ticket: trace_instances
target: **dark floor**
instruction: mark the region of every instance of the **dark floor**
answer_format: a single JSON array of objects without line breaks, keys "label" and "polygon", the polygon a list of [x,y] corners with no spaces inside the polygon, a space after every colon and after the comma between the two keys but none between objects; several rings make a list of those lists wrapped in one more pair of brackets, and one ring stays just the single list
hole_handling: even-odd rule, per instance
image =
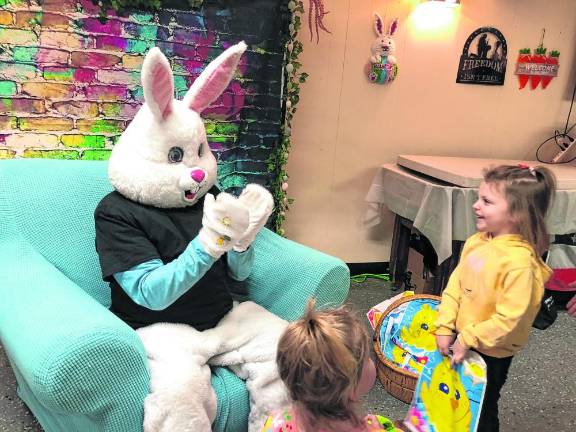
[{"label": "dark floor", "polygon": [[[500,405],[501,431],[539,432],[543,431],[570,432],[576,431],[576,320],[562,312],[553,327],[545,331],[535,330],[528,345],[514,360]],[[15,380],[1,346],[0,347],[0,432],[42,431],[40,427],[26,407],[16,395]],[[353,284],[349,300],[360,313],[364,314],[373,305],[394,295],[387,287],[386,283],[379,281]],[[403,418],[408,406],[387,394],[378,382],[365,399],[365,407],[368,411],[382,414],[390,418]]]}]

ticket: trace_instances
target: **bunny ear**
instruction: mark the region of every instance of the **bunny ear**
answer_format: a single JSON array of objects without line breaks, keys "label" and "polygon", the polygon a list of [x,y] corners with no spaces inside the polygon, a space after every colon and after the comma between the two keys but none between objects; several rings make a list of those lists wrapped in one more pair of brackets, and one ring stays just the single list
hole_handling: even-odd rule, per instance
[{"label": "bunny ear", "polygon": [[381,36],[383,33],[383,23],[382,19],[379,15],[378,13],[374,13],[375,17],[374,18],[374,29],[377,35]]},{"label": "bunny ear", "polygon": [[222,92],[226,89],[232,78],[238,64],[241,56],[248,47],[243,41],[235,45],[231,46],[210,63],[195,81],[188,91],[184,98],[184,103],[191,109],[200,113],[219,97]]},{"label": "bunny ear", "polygon": [[141,72],[141,77],[144,93],[144,99],[155,117],[161,120],[165,119],[172,110],[172,104],[174,96],[174,88],[172,72],[169,62],[158,48],[154,47],[149,51],[144,60]]},{"label": "bunny ear", "polygon": [[391,36],[393,36],[395,33],[398,27],[398,18],[395,18],[391,24],[389,30],[388,34]]}]

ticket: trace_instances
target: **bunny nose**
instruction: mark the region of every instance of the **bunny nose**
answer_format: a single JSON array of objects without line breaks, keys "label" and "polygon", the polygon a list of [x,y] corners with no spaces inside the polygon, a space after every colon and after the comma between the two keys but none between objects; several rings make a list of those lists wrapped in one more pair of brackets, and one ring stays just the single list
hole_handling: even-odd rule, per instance
[{"label": "bunny nose", "polygon": [[192,179],[198,183],[199,183],[205,178],[205,174],[204,170],[200,169],[194,169],[196,170],[192,170],[190,174]]}]

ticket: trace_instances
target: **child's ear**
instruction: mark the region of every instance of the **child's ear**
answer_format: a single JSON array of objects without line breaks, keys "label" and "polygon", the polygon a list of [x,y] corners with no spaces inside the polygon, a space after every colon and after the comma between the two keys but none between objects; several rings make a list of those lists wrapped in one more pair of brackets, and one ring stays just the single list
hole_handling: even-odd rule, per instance
[{"label": "child's ear", "polygon": [[382,19],[379,15],[378,13],[374,13],[374,29],[377,36],[382,36],[383,34],[383,23]]},{"label": "child's ear", "polygon": [[521,221],[521,219],[519,213],[516,211],[514,211],[508,207],[508,215],[511,222],[514,226],[518,226]]},{"label": "child's ear", "polygon": [[184,103],[191,109],[200,113],[219,97],[226,88],[233,77],[241,56],[247,48],[246,44],[242,41],[237,44],[230,47],[209,64],[206,68],[194,82],[188,91],[184,98]]},{"label": "child's ear", "polygon": [[156,118],[163,121],[171,112],[174,95],[174,88],[172,72],[169,62],[158,48],[154,47],[149,51],[144,60],[141,72],[141,80],[143,85],[144,97],[146,103]]}]

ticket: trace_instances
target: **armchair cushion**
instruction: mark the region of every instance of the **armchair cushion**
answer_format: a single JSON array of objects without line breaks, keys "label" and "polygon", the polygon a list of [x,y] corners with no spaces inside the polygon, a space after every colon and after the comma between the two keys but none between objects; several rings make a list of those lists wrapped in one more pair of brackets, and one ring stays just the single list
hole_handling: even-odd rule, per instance
[{"label": "armchair cushion", "polygon": [[302,314],[308,300],[312,296],[316,297],[318,307],[327,304],[338,305],[344,301],[348,294],[350,279],[349,269],[341,260],[282,237],[267,229],[262,229],[258,235],[254,245],[256,258],[251,276],[247,279],[249,299],[261,305],[278,316],[289,321],[299,318]]}]

